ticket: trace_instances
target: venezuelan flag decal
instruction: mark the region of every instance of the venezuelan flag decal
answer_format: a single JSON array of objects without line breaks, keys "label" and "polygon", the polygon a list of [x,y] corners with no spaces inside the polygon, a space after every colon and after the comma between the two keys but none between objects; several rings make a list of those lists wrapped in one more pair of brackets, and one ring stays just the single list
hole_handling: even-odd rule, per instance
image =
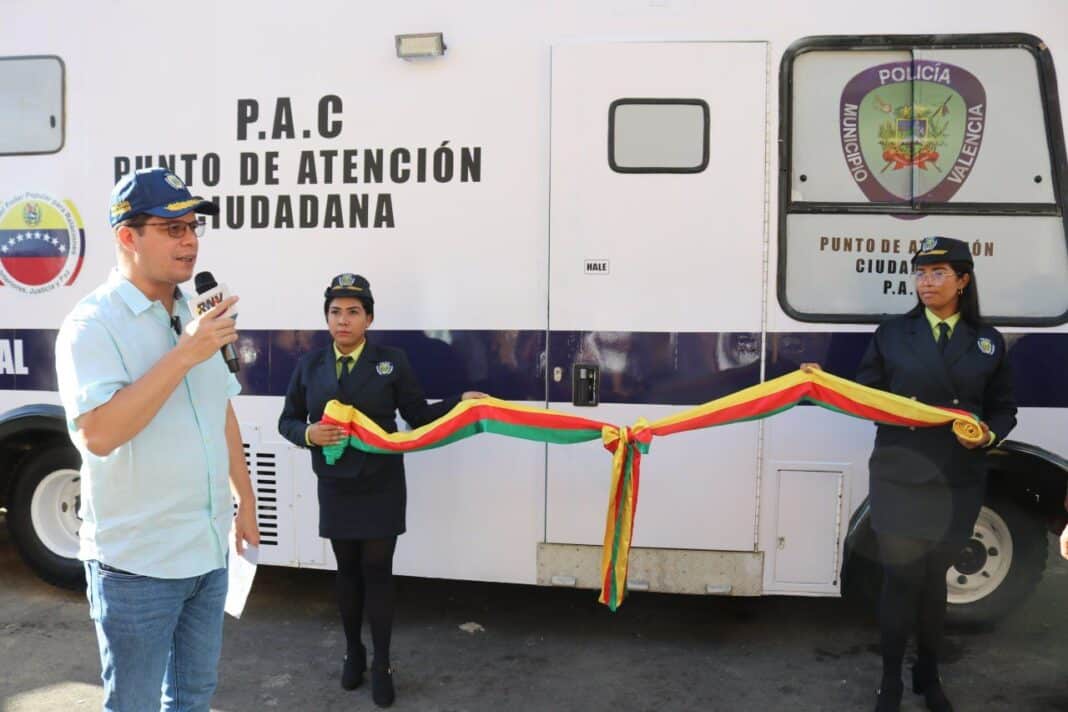
[{"label": "venezuelan flag decal", "polygon": [[4,202],[0,208],[0,283],[25,293],[36,294],[72,284],[80,271],[84,257],[85,235],[81,220],[73,203],[60,200],[47,194],[25,193]]},{"label": "venezuelan flag decal", "polygon": [[860,385],[822,371],[808,373],[796,371],[650,423],[640,418],[632,427],[620,427],[570,414],[514,404],[493,398],[462,401],[442,418],[409,432],[388,433],[355,408],[331,400],[321,421],[345,428],[349,434],[348,443],[322,448],[328,465],[337,461],[347,445],[366,452],[383,454],[413,452],[440,447],[480,433],[491,433],[555,444],[572,444],[600,439],[605,449],[612,453],[612,472],[602,556],[600,601],[614,611],[624,599],[630,546],[638,499],[641,456],[648,451],[653,437],[768,417],[805,401],[834,411],[888,425],[927,427],[951,425],[955,434],[970,442],[980,443],[985,439],[977,418],[968,412],[931,406],[907,398]]}]

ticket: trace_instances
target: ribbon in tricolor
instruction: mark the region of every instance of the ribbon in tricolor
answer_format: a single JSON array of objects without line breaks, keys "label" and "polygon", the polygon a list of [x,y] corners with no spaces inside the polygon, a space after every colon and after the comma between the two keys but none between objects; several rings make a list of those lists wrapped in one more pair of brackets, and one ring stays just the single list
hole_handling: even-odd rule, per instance
[{"label": "ribbon in tricolor", "polygon": [[808,372],[799,370],[652,422],[640,419],[631,427],[621,427],[572,414],[515,404],[494,398],[463,400],[443,417],[409,432],[388,433],[362,412],[335,400],[328,403],[321,422],[343,427],[349,434],[348,440],[322,449],[328,465],[337,462],[347,445],[368,453],[395,454],[434,449],[484,432],[555,444],[571,444],[599,439],[613,456],[611,482],[602,556],[600,601],[615,611],[625,596],[628,560],[639,489],[641,454],[647,453],[653,437],[768,417],[804,402],[887,425],[922,427],[949,425],[962,439],[979,444],[985,437],[976,415],[963,411],[932,406],[907,398],[864,386],[819,370]]}]

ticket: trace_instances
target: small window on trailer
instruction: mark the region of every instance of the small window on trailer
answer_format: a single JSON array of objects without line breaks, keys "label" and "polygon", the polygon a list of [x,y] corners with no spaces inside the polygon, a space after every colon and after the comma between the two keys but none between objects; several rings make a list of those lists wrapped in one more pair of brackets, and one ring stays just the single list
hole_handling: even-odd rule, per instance
[{"label": "small window on trailer", "polygon": [[19,57],[0,57],[0,155],[39,154],[56,153],[63,147],[65,127],[64,103],[65,85],[65,66],[58,56],[23,56]]},{"label": "small window on trailer", "polygon": [[707,167],[709,159],[709,137],[710,115],[708,104],[700,99],[666,98],[626,98],[613,101],[610,106],[608,120],[608,159],[611,170],[621,173],[700,173]]}]

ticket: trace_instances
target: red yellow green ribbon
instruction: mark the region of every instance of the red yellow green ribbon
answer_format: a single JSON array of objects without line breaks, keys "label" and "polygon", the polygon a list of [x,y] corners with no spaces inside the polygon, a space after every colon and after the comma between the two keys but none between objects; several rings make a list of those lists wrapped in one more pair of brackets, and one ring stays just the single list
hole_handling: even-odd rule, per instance
[{"label": "red yellow green ribbon", "polygon": [[951,424],[954,432],[969,442],[982,443],[985,437],[975,415],[959,410],[931,406],[905,397],[866,387],[822,371],[804,372],[799,370],[652,422],[640,419],[631,427],[620,427],[572,414],[515,404],[493,398],[463,400],[443,417],[409,432],[388,433],[362,412],[336,401],[328,402],[321,422],[342,426],[350,434],[347,442],[322,448],[328,465],[337,462],[347,445],[366,452],[384,454],[413,452],[436,448],[485,432],[555,444],[570,444],[598,439],[613,456],[612,474],[602,556],[600,601],[615,611],[625,596],[629,553],[639,490],[641,454],[646,453],[653,437],[767,417],[805,401],[835,411],[889,425],[927,427]]}]

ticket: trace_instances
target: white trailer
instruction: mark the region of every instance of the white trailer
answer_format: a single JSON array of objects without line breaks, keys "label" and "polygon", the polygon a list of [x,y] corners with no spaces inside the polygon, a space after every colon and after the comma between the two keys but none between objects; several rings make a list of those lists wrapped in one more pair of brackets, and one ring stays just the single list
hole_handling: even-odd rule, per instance
[{"label": "white trailer", "polygon": [[[1047,531],[1063,524],[1068,400],[1068,269],[1065,138],[1053,57],[1068,57],[1068,11],[1055,4],[939,3],[901,12],[847,2],[708,2],[675,0],[527,3],[482,1],[381,3],[190,2],[170,7],[120,0],[108,4],[14,0],[0,26],[0,464],[0,503],[25,560],[50,582],[77,585],[78,462],[58,407],[51,346],[62,318],[115,264],[105,205],[114,180],[132,169],[163,164],[223,210],[202,240],[199,263],[241,295],[242,394],[235,401],[257,490],[265,563],[331,569],[331,549],[317,536],[315,482],[307,453],[283,441],[275,429],[285,385],[299,354],[324,341],[320,293],[332,274],[353,270],[370,278],[378,301],[372,338],[406,348],[432,398],[473,387],[519,402],[586,414],[621,425],[662,416],[817,361],[842,376],[852,376],[875,322],[915,304],[907,274],[909,254],[924,235],[947,234],[973,244],[984,313],[1008,334],[1020,408],[1018,429],[990,455],[996,466],[974,537],[949,574],[951,608],[958,617],[995,618],[1024,598],[1045,568]],[[630,588],[703,594],[832,596],[875,590],[866,502],[871,424],[804,406],[772,418],[657,440],[645,463],[630,569]],[[595,588],[609,473],[607,455],[596,445],[563,447],[485,436],[408,458],[410,526],[397,551],[398,574]]]}]

